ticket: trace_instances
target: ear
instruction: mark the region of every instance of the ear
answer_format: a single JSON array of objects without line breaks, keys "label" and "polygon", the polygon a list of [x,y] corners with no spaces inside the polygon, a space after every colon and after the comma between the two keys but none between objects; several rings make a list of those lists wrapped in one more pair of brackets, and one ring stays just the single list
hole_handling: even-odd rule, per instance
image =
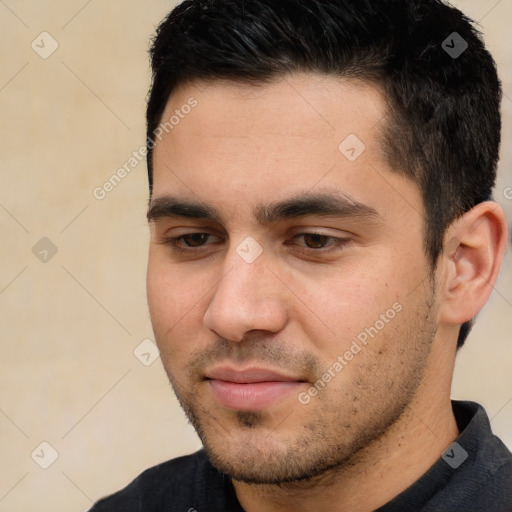
[{"label": "ear", "polygon": [[479,204],[452,223],[445,234],[442,258],[443,286],[440,316],[440,321],[449,324],[461,324],[475,317],[487,301],[496,282],[504,255],[508,239],[508,231],[506,217],[504,212],[500,205],[490,201]]}]

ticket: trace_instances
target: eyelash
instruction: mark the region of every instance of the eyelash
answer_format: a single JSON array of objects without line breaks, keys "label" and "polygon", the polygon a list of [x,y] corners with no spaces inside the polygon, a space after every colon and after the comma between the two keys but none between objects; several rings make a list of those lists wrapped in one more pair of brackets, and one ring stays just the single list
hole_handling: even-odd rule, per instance
[{"label": "eyelash", "polygon": [[[329,246],[316,249],[302,246],[297,246],[296,249],[300,253],[308,255],[321,254],[330,254],[330,253],[350,245],[351,240],[346,238],[340,238],[316,232],[307,232],[303,233],[300,233],[292,237],[292,240],[301,237],[308,236],[318,236],[323,238],[325,242],[333,241],[333,243]],[[189,233],[176,237],[169,237],[164,239],[163,243],[172,247],[174,251],[184,254],[190,254],[204,249],[208,245],[203,245],[195,247],[188,246],[188,248],[184,248],[179,245],[185,238],[194,235],[207,235],[209,238],[215,236],[205,232],[198,232],[196,233]],[[291,243],[286,242],[286,245],[296,245]]]}]

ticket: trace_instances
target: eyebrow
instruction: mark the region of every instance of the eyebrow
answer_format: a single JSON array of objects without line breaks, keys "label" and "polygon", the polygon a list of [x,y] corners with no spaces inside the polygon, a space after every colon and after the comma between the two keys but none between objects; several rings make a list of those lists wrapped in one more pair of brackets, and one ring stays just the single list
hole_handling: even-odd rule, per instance
[{"label": "eyebrow", "polygon": [[214,208],[205,204],[182,199],[171,196],[164,196],[150,201],[147,216],[149,222],[164,218],[204,219],[208,219],[217,220],[221,217],[219,212]]},{"label": "eyebrow", "polygon": [[[285,220],[294,219],[310,216],[321,216],[341,218],[356,218],[376,221],[380,216],[374,208],[359,202],[347,195],[336,192],[332,193],[304,193],[285,200],[259,206],[253,211],[254,217],[260,224],[269,225]],[[207,204],[171,196],[162,196],[151,201],[146,215],[149,222],[164,218],[174,218],[217,221],[222,223],[222,215],[217,209]]]}]

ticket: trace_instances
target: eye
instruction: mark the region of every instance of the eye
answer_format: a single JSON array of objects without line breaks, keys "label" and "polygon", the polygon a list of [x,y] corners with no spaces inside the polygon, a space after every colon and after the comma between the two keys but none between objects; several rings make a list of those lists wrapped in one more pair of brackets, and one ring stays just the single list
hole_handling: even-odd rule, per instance
[{"label": "eye", "polygon": [[184,242],[186,246],[191,247],[199,247],[205,244],[208,239],[210,235],[206,233],[193,233],[189,234],[183,235],[177,239],[180,239]]},{"label": "eye", "polygon": [[164,238],[163,243],[170,246],[174,250],[180,252],[191,252],[195,249],[201,249],[209,246],[213,243],[217,243],[221,240],[219,238],[208,233],[200,232],[193,233],[188,233],[175,237]]},{"label": "eye", "polygon": [[331,253],[332,252],[339,251],[351,243],[351,239],[335,237],[330,235],[315,232],[313,233],[299,233],[293,237],[291,242],[288,242],[287,245],[294,245],[296,250],[302,253],[310,255]]},{"label": "eye", "polygon": [[[336,240],[335,238],[330,236],[324,235],[317,233],[305,233],[298,236],[303,238],[306,246],[311,249],[321,249],[327,246],[332,245],[332,242]],[[331,244],[328,243],[331,242]]]}]

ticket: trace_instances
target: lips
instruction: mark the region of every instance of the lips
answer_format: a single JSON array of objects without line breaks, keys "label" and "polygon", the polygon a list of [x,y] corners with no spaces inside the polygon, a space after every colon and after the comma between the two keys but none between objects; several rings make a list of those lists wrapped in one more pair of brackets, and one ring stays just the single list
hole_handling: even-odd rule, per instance
[{"label": "lips", "polygon": [[232,410],[247,411],[260,411],[270,406],[279,400],[289,396],[294,391],[299,392],[305,381],[299,378],[286,375],[270,369],[253,367],[240,370],[225,366],[212,369],[206,373],[206,381],[216,400],[223,406]]},{"label": "lips", "polygon": [[241,370],[237,370],[227,367],[220,367],[207,372],[206,376],[210,379],[226,381],[236,383],[276,382],[302,381],[302,379],[284,375],[275,371],[267,369],[254,367]]}]

